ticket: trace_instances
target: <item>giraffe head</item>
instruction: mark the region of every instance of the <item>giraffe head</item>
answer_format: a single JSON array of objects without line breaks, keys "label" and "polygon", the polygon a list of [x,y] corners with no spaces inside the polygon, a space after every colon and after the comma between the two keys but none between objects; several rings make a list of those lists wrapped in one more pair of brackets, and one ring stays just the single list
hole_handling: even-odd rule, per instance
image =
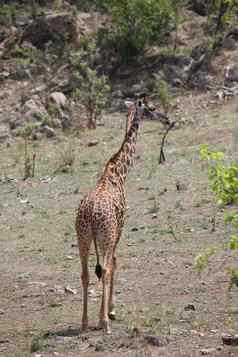
[{"label": "giraffe head", "polygon": [[144,118],[147,118],[154,119],[154,117],[153,110],[155,109],[149,107],[147,102],[143,99],[145,98],[141,98],[136,101],[125,101],[125,106],[127,107],[128,111],[128,115],[134,114],[135,113],[137,114],[137,118],[140,120]]}]

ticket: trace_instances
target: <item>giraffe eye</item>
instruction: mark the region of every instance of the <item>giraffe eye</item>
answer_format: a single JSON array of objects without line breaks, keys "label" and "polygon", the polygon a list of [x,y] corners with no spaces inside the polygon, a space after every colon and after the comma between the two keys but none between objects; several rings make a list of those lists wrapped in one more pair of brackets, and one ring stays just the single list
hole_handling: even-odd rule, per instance
[{"label": "giraffe eye", "polygon": [[142,107],[142,101],[139,101],[138,104],[139,107]]}]

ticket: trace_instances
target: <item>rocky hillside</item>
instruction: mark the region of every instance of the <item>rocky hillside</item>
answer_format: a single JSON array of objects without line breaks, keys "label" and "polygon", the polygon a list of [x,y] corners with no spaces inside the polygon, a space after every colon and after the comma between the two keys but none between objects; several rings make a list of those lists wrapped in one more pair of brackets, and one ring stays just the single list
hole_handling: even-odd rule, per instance
[{"label": "rocky hillside", "polygon": [[[80,8],[67,1],[44,1],[32,2],[4,1],[0,11],[0,138],[1,142],[13,140],[15,136],[26,135],[37,141],[43,136],[55,137],[58,131],[65,131],[79,129],[85,126],[88,117],[87,108],[80,95],[74,95],[78,90],[85,91],[90,90],[81,84],[88,80],[86,68],[94,72],[97,78],[104,77],[111,88],[105,95],[107,100],[104,110],[119,111],[124,110],[123,99],[134,98],[144,92],[148,92],[154,101],[161,102],[166,110],[174,111],[178,119],[184,120],[183,107],[181,97],[186,96],[188,92],[195,96],[198,91],[208,93],[208,102],[221,101],[238,93],[238,30],[234,23],[229,24],[218,36],[213,35],[214,23],[208,23],[203,1],[192,1],[192,6],[182,9],[181,19],[177,31],[173,30],[168,33],[166,45],[155,44],[146,47],[144,51],[127,63],[123,62],[114,47],[110,46],[110,41],[99,41],[99,34],[114,25],[110,15],[102,9],[98,10],[95,6]],[[160,82],[166,83],[161,97]],[[103,91],[99,85],[98,92]]]}]

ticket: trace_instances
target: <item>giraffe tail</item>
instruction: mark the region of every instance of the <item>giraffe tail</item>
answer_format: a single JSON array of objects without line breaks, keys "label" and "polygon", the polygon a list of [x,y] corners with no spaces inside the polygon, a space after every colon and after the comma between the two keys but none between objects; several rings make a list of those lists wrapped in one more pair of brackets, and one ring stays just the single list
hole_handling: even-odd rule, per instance
[{"label": "giraffe tail", "polygon": [[100,263],[97,263],[95,269],[95,273],[99,280],[101,279],[102,275],[102,265],[101,267]]},{"label": "giraffe tail", "polygon": [[95,269],[95,273],[98,279],[100,280],[102,276],[102,267],[100,263],[99,262],[99,256],[98,249],[97,245],[96,238],[94,238],[94,242],[96,255],[97,261]]}]

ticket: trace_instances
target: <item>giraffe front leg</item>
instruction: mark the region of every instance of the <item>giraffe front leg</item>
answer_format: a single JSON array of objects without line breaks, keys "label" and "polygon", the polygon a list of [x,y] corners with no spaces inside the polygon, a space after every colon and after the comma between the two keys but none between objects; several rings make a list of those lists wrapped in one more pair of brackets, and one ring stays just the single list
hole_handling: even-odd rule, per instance
[{"label": "giraffe front leg", "polygon": [[115,273],[117,265],[117,259],[115,255],[113,258],[113,263],[111,275],[110,288],[109,305],[109,315],[108,313],[109,319],[114,320],[116,319],[115,304],[115,296],[114,285]]}]

